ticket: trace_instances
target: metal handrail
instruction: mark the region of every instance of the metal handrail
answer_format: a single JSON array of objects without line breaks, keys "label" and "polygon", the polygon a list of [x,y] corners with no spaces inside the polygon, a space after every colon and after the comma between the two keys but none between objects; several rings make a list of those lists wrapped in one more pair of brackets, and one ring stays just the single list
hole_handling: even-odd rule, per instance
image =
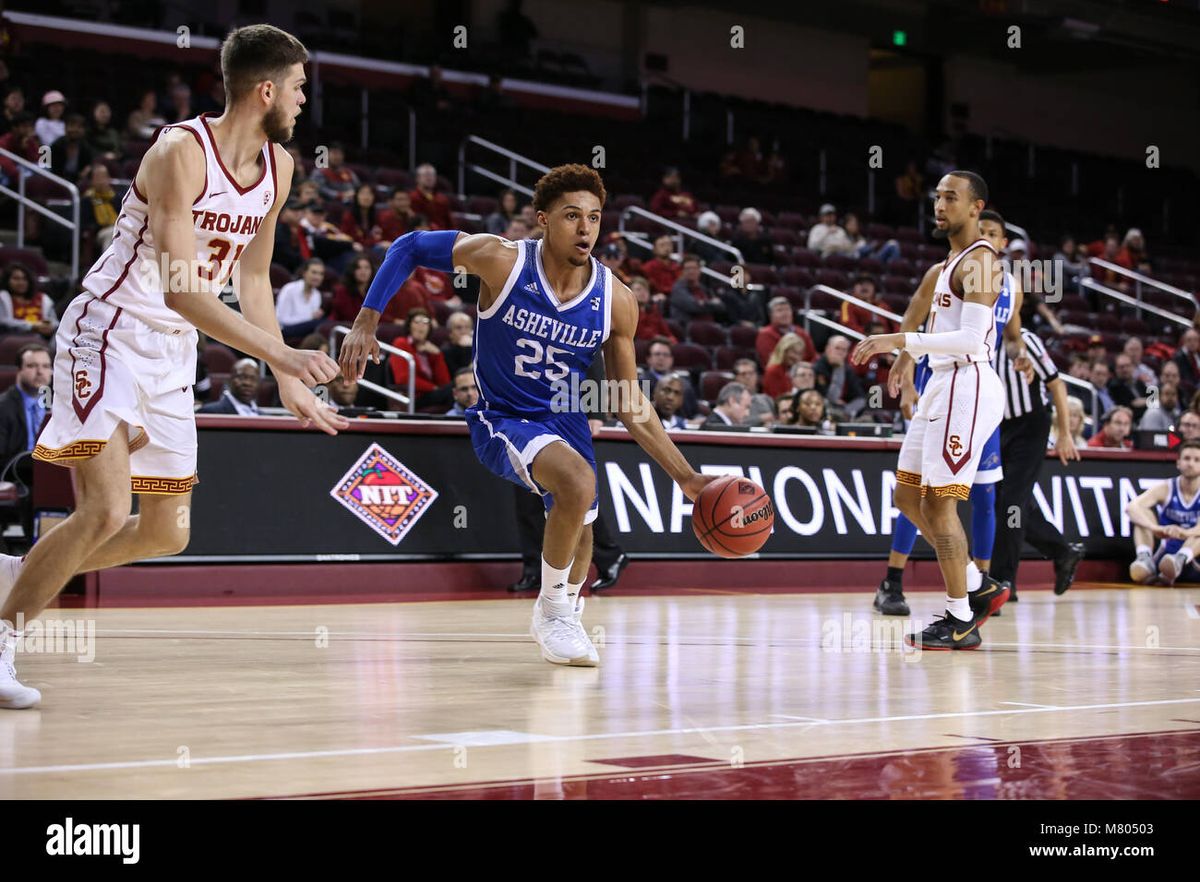
[{"label": "metal handrail", "polygon": [[1142,311],[1146,311],[1165,319],[1187,327],[1193,326],[1191,321],[1167,310],[1144,303],[1135,298],[1101,284],[1090,278],[1085,278],[1080,281],[1081,288],[1088,288],[1122,303],[1133,306],[1140,315]]},{"label": "metal handrail", "polygon": [[898,324],[903,320],[901,316],[856,297],[823,284],[818,284],[809,288],[805,296],[805,309],[807,313],[811,308],[811,302],[813,291],[819,291],[831,295],[843,301],[851,303],[878,315],[882,316]]},{"label": "metal handrail", "polygon": [[1099,423],[1099,414],[1098,397],[1095,386],[1089,382],[1078,379],[1060,371],[1057,377],[1063,380],[1066,385],[1079,387],[1089,392],[1091,416],[1094,425]]},{"label": "metal handrail", "polygon": [[809,331],[808,321],[815,321],[832,328],[844,335],[855,339],[859,341],[866,339],[866,335],[853,329],[818,314],[806,313],[805,318],[805,330]]},{"label": "metal handrail", "polygon": [[[518,164],[527,167],[544,174],[550,171],[549,167],[476,135],[469,135],[460,144],[458,155],[458,195],[465,198],[466,173],[470,171],[494,181],[503,184],[528,196],[533,196],[533,190],[518,183],[516,179]],[[507,178],[475,164],[468,164],[466,160],[466,149],[469,144],[474,144],[509,159],[509,173]]]},{"label": "metal handrail", "polygon": [[[407,405],[407,413],[415,413],[415,380],[416,372],[415,359],[412,354],[384,342],[377,341],[379,348],[383,351],[400,357],[407,361],[409,369],[407,386],[409,391],[407,396],[364,379],[358,381],[360,385],[385,397]],[[338,348],[338,337],[347,335],[351,329],[344,325],[337,325],[330,331],[331,357],[337,360]]]},{"label": "metal handrail", "polygon": [[625,236],[625,226],[627,218],[631,215],[638,215],[675,231],[682,236],[688,236],[698,240],[708,245],[730,253],[736,258],[735,263],[744,265],[745,261],[739,249],[727,243],[723,242],[637,206],[629,206],[621,213],[619,221],[619,231]]},{"label": "metal handrail", "polygon": [[[44,207],[25,194],[27,174],[18,172],[18,190],[15,191],[4,185],[0,185],[0,192],[16,200],[24,207],[31,208],[55,223],[72,230],[72,255],[70,280],[73,285],[79,279],[80,219],[80,209],[81,201],[78,188],[71,182],[8,150],[0,148],[0,154],[12,161],[22,168],[47,178],[53,183],[67,189],[71,196],[72,210],[72,219],[68,220]],[[25,213],[23,209],[18,211],[17,246],[23,248],[25,244]]]},{"label": "metal handrail", "polygon": [[1089,257],[1087,263],[1119,274],[1134,282],[1137,300],[1141,302],[1141,286],[1144,284],[1181,298],[1187,300],[1192,307],[1196,308],[1196,299],[1193,293],[1178,288],[1150,277],[1097,257]]}]

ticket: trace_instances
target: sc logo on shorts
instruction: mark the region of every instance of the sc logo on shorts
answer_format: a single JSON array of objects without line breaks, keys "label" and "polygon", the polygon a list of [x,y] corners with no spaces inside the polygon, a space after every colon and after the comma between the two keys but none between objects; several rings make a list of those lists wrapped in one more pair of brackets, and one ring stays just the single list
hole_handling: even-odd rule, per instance
[{"label": "sc logo on shorts", "polygon": [[84,400],[90,396],[92,389],[92,384],[85,371],[81,370],[76,372],[74,379],[74,389],[76,397],[80,400]]},{"label": "sc logo on shorts", "polygon": [[957,433],[950,436],[947,442],[947,448],[953,457],[957,458],[963,450],[960,437]]}]

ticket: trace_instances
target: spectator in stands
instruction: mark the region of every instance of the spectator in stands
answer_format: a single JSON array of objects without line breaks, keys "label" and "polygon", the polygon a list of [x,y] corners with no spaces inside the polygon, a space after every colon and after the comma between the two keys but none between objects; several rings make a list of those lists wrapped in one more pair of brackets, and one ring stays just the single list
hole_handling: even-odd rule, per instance
[{"label": "spectator in stands", "polygon": [[688,254],[683,257],[681,275],[672,288],[670,298],[670,313],[673,319],[683,322],[695,320],[717,321],[727,319],[727,308],[723,300],[709,291],[705,286],[702,279],[702,265],[700,259],[694,255]]},{"label": "spectator in stands", "polygon": [[487,232],[496,235],[502,235],[507,228],[512,218],[518,215],[520,209],[517,194],[513,189],[504,189],[499,196],[497,210],[486,217],[485,225]]},{"label": "spectator in stands", "polygon": [[797,416],[796,411],[796,400],[797,396],[794,392],[777,396],[774,402],[777,415],[775,425],[795,425]]},{"label": "spectator in stands", "polygon": [[320,287],[325,277],[325,264],[318,258],[311,258],[303,264],[297,278],[281,287],[276,300],[276,313],[284,338],[302,337],[315,331],[324,319],[326,313],[322,307],[323,296]]},{"label": "spectator in stands", "polygon": [[467,409],[476,405],[479,399],[479,391],[475,380],[474,369],[470,366],[459,367],[454,373],[452,391],[454,405],[446,412],[446,416],[465,418],[467,413]]},{"label": "spectator in stands", "polygon": [[719,295],[726,308],[726,322],[731,325],[741,325],[757,328],[764,324],[767,315],[761,291],[752,289],[750,285],[752,280],[746,267],[740,267],[741,274],[740,279],[734,278],[742,284],[732,285],[724,285],[719,288]]},{"label": "spectator in stands", "polygon": [[913,223],[917,215],[917,206],[919,201],[925,197],[924,190],[924,178],[915,160],[910,160],[907,164],[904,172],[895,178],[895,192],[897,203],[895,219],[906,224]]},{"label": "spectator in stands", "polygon": [[27,265],[15,261],[9,263],[5,271],[0,292],[0,328],[5,333],[38,334],[48,339],[53,339],[59,323],[51,297],[37,290],[35,276]]},{"label": "spectator in stands", "polygon": [[866,393],[861,381],[847,361],[850,346],[848,337],[835,333],[827,340],[824,353],[814,362],[814,372],[816,376],[816,387],[834,407],[851,417],[856,416],[866,406]]},{"label": "spectator in stands", "polygon": [[525,203],[521,209],[521,216],[534,238],[541,238],[541,230],[537,220],[537,213],[532,204],[533,203]]},{"label": "spectator in stands", "polygon": [[416,109],[441,114],[450,112],[455,107],[451,95],[445,84],[443,72],[440,65],[435,64],[430,66],[428,78],[417,77],[412,84],[408,93],[408,100]]},{"label": "spectator in stands", "polygon": [[[299,189],[308,178],[307,159],[306,155],[293,143],[285,148],[287,153],[293,158],[293,171],[290,181],[289,197],[298,199]],[[315,193],[314,199],[319,197],[319,188]],[[280,180],[280,187],[282,191],[284,182]]]},{"label": "spectator in stands", "polygon": [[306,203],[299,223],[309,238],[310,248],[313,255],[329,261],[335,271],[343,271],[356,252],[362,252],[362,247],[333,224],[327,221],[324,202],[317,200]]},{"label": "spectator in stands", "polygon": [[1132,413],[1128,407],[1117,406],[1107,410],[1101,418],[1101,429],[1088,440],[1087,446],[1094,448],[1105,448],[1132,449],[1133,445],[1130,435],[1133,423]]},{"label": "spectator in stands", "polygon": [[765,162],[765,170],[762,183],[787,183],[789,176],[789,171],[785,160],[777,142],[776,141]]},{"label": "spectator in stands", "polygon": [[92,115],[86,138],[89,147],[95,157],[105,159],[120,159],[123,151],[121,132],[112,127],[112,110],[108,102],[102,100],[95,103],[92,109]]},{"label": "spectator in stands", "polygon": [[[410,310],[406,318],[407,335],[397,337],[392,341],[392,345],[409,353],[414,357],[416,369],[414,381],[417,407],[423,408],[449,402],[449,386],[451,379],[443,354],[429,338],[432,330],[432,318],[425,309],[417,307]],[[408,361],[398,356],[391,356],[390,361],[393,382],[398,389],[407,390],[410,369]]]},{"label": "spectator in stands", "polygon": [[1102,335],[1094,334],[1089,339],[1089,343],[1087,351],[1087,361],[1090,367],[1098,361],[1107,361],[1107,348]]},{"label": "spectator in stands", "polygon": [[639,305],[639,316],[635,339],[648,340],[660,337],[667,339],[671,344],[678,342],[663,317],[658,303],[654,302],[647,279],[641,276],[634,276],[628,284]]},{"label": "spectator in stands", "polygon": [[275,231],[272,261],[292,271],[311,256],[311,243],[308,232],[301,224],[301,202],[290,198],[281,209]]},{"label": "spectator in stands", "polygon": [[531,237],[531,231],[529,226],[523,217],[514,217],[510,222],[508,227],[504,232],[503,237],[511,241],[517,241],[529,238]]},{"label": "spectator in stands", "polygon": [[166,120],[157,110],[157,96],[155,90],[148,89],[143,92],[139,105],[128,115],[125,132],[128,137],[135,140],[150,141],[159,127],[166,124]]},{"label": "spectator in stands", "polygon": [[243,358],[235,362],[230,376],[219,399],[200,408],[199,413],[253,416],[260,415],[257,399],[260,383],[260,370],[258,362],[251,358]]},{"label": "spectator in stands", "polygon": [[345,162],[345,153],[343,145],[337,141],[328,145],[327,164],[323,167],[319,164],[314,170],[310,179],[317,184],[321,197],[329,201],[339,201],[347,204],[353,202],[357,191],[361,183],[356,173]]},{"label": "spectator in stands", "polygon": [[626,269],[626,258],[621,246],[615,242],[611,242],[599,249],[598,258],[599,262],[607,268],[615,278],[628,285],[633,277]]},{"label": "spectator in stands", "polygon": [[741,252],[745,263],[771,264],[775,262],[774,251],[770,237],[761,225],[761,213],[755,208],[749,207],[742,210],[739,215],[737,228],[730,243]]},{"label": "spectator in stands", "polygon": [[382,228],[377,217],[375,188],[369,184],[360,184],[356,191],[353,205],[347,207],[343,214],[340,227],[341,231],[362,246],[364,250],[373,248],[382,239]]},{"label": "spectator in stands", "polygon": [[504,91],[503,79],[497,72],[489,75],[487,86],[477,90],[474,99],[474,109],[477,114],[496,114],[513,111],[516,107],[516,102],[509,94]]},{"label": "spectator in stands", "polygon": [[309,180],[305,180],[300,183],[297,191],[295,197],[302,205],[306,205],[310,202],[323,202],[320,193],[319,187],[315,181]]},{"label": "spectator in stands", "polygon": [[[1182,333],[1179,339],[1179,347],[1172,360],[1178,369],[1180,376],[1179,383],[1186,397],[1190,398],[1200,382],[1200,333],[1190,327]],[[1165,363],[1160,376],[1161,382],[1167,382],[1166,369]]]},{"label": "spectator in stands", "polygon": [[766,163],[759,138],[755,136],[748,136],[742,147],[735,155],[736,174],[748,181],[762,181],[766,171]]},{"label": "spectator in stands", "polygon": [[52,144],[66,134],[65,114],[66,106],[65,98],[62,92],[54,90],[45,93],[42,100],[42,115],[36,120],[35,131],[41,144]]},{"label": "spectator in stands", "polygon": [[1139,228],[1130,228],[1126,233],[1122,241],[1121,247],[1115,258],[1116,263],[1128,269],[1147,273],[1152,271],[1146,252],[1144,236]]},{"label": "spectator in stands", "polygon": [[1138,423],[1138,429],[1145,430],[1165,431],[1173,428],[1178,424],[1183,413],[1180,403],[1178,387],[1173,384],[1164,384],[1158,391],[1157,396],[1150,401]]},{"label": "spectator in stands", "polygon": [[767,305],[769,324],[760,329],[756,339],[755,348],[760,364],[767,366],[781,338],[787,334],[795,334],[801,337],[805,345],[806,352],[815,355],[815,346],[810,335],[804,328],[794,323],[794,311],[790,301],[786,297],[778,296],[769,301]]},{"label": "spectator in stands", "polygon": [[901,252],[898,240],[890,239],[883,243],[868,241],[862,231],[861,223],[855,213],[849,212],[845,215],[843,223],[847,238],[851,245],[851,250],[845,253],[858,259],[870,258],[886,263],[899,257]]},{"label": "spectator in stands", "polygon": [[1086,274],[1086,261],[1077,256],[1078,247],[1072,234],[1068,233],[1061,236],[1059,248],[1055,253],[1052,259],[1058,266],[1056,274],[1062,281],[1064,286],[1074,288],[1079,277]]},{"label": "spectator in stands", "polygon": [[77,182],[86,169],[91,165],[93,158],[91,150],[86,141],[86,129],[84,117],[77,113],[71,113],[66,118],[66,134],[51,144],[51,172],[65,178],[73,183]]},{"label": "spectator in stands", "polygon": [[[694,253],[707,263],[718,261],[731,260],[733,255],[717,246],[697,239],[691,239],[691,246]],[[697,231],[708,237],[718,241],[722,240],[721,230],[722,226],[719,215],[712,211],[705,211],[698,216],[696,226]],[[670,249],[667,254],[671,253]]]},{"label": "spectator in stands", "polygon": [[168,123],[178,123],[195,117],[197,113],[192,98],[191,87],[181,81],[172,87],[170,93],[170,106],[166,115]]},{"label": "spectator in stands", "polygon": [[[863,307],[848,301],[841,301],[840,323],[861,333],[866,333],[868,326],[876,322],[882,322],[886,329],[879,333],[893,333],[898,329],[892,322]],[[874,277],[867,274],[861,274],[855,278],[850,294],[867,304],[883,309],[889,309]]]},{"label": "spectator in stands", "polygon": [[[1071,394],[1067,399],[1069,423],[1072,438],[1077,448],[1086,446],[1084,406],[1083,401]],[[1055,449],[1057,445],[1057,417],[1052,406],[1052,427],[1048,442],[1048,449]]]},{"label": "spectator in stands", "polygon": [[[673,354],[670,341],[662,337],[651,341],[646,353],[646,369],[643,376],[650,381],[652,391],[663,378],[675,375]],[[693,386],[684,373],[680,378],[683,385],[683,403],[680,409],[686,419],[690,419],[699,412],[699,403]]]},{"label": "spectator in stands", "polygon": [[652,258],[644,263],[640,269],[647,280],[656,299],[661,295],[664,302],[682,273],[681,264],[673,258],[674,242],[672,237],[664,234],[657,237],[654,242]]},{"label": "spectator in stands", "polygon": [[1182,441],[1200,440],[1200,414],[1193,410],[1189,410],[1182,413],[1176,425],[1176,432]]},{"label": "spectator in stands", "polygon": [[0,110],[0,135],[7,134],[13,127],[15,118],[25,112],[25,99],[23,90],[18,86],[12,86],[7,89],[4,96],[3,106]]},{"label": "spectator in stands", "polygon": [[727,384],[720,389],[715,407],[704,422],[703,426],[718,428],[747,425],[751,402],[751,393],[745,386],[735,381]]},{"label": "spectator in stands", "polygon": [[813,363],[805,361],[801,361],[792,365],[788,375],[791,382],[791,392],[796,393],[816,388],[816,378]]},{"label": "spectator in stands", "polygon": [[760,392],[760,374],[757,364],[750,358],[740,358],[734,364],[734,379],[750,391],[751,399],[747,424],[752,426],[763,425],[770,425],[775,420],[775,412],[773,400],[769,395]]},{"label": "spectator in stands", "polygon": [[811,389],[797,394],[796,413],[795,425],[816,428],[820,434],[832,434],[832,428],[833,421],[828,414],[828,403],[819,391]]},{"label": "spectator in stands", "polygon": [[835,206],[827,202],[819,209],[819,220],[810,231],[807,244],[808,249],[817,252],[823,257],[836,253],[845,253],[849,245],[849,240],[844,229],[837,224],[837,215]]},{"label": "spectator in stands", "polygon": [[[1103,240],[1100,244],[1101,248],[1100,253],[1093,255],[1109,263],[1116,263],[1121,249],[1121,238],[1115,231],[1106,234]],[[1102,267],[1092,267],[1092,277],[1106,286],[1120,288],[1124,285],[1124,279],[1115,270]],[[1096,243],[1089,247],[1089,252],[1093,249]]]},{"label": "spectator in stands", "polygon": [[1145,411],[1148,392],[1146,385],[1135,377],[1132,359],[1122,352],[1115,359],[1115,375],[1109,382],[1107,388],[1112,403],[1128,407],[1133,411],[1135,420],[1140,420]]},{"label": "spectator in stands", "polygon": [[[46,394],[52,378],[52,360],[48,348],[40,343],[26,343],[16,352],[15,363],[18,369],[14,384],[0,398],[0,471],[5,470],[15,457],[33,449],[48,411],[49,399]],[[28,484],[33,474],[32,463],[27,458],[17,474]],[[22,512],[23,520],[31,511],[31,504],[27,496],[20,504],[30,507]],[[13,480],[11,471],[4,480]],[[27,531],[29,525],[25,519]]]},{"label": "spectator in stands", "polygon": [[1101,412],[1107,411],[1114,407],[1114,402],[1108,388],[1111,377],[1111,372],[1107,361],[1102,359],[1095,362],[1092,366],[1090,378],[1093,388],[1093,393],[1096,397],[1097,405]]},{"label": "spectator in stands", "polygon": [[[16,154],[31,162],[38,162],[40,156],[39,149],[41,145],[35,133],[34,119],[28,114],[22,113],[15,117],[12,128],[8,133],[0,137],[0,148]],[[17,181],[18,167],[16,163],[4,156],[0,156],[0,170],[3,174],[0,181],[15,188]],[[38,216],[32,212],[27,212],[27,219],[32,220]]]},{"label": "spectator in stands", "polygon": [[660,189],[651,198],[649,210],[658,215],[671,219],[689,219],[694,217],[698,210],[696,201],[691,193],[683,189],[681,176],[677,168],[667,167],[664,172]]},{"label": "spectator in stands", "polygon": [[670,374],[663,377],[656,383],[652,393],[652,402],[656,412],[664,428],[669,431],[674,430],[683,430],[687,428],[686,420],[680,412],[685,396],[685,384],[683,378]]},{"label": "spectator in stands", "polygon": [[1079,398],[1087,410],[1091,413],[1094,394],[1090,387],[1092,367],[1085,355],[1075,354],[1070,357],[1068,373],[1071,377],[1080,380],[1089,384],[1089,388],[1085,389],[1075,386],[1071,386],[1071,394]]},{"label": "spectator in stands", "polygon": [[1173,361],[1168,361],[1163,363],[1159,377],[1159,386],[1169,383],[1172,383],[1180,389],[1181,398],[1187,399],[1191,395],[1195,395],[1198,390],[1194,389],[1189,390],[1186,384],[1182,382],[1182,375],[1178,364]]},{"label": "spectator in stands", "polygon": [[412,198],[409,192],[398,187],[392,193],[387,208],[379,213],[378,222],[381,229],[379,245],[386,247],[393,241],[413,229],[415,213],[412,209]]},{"label": "spectator in stands", "polygon": [[340,373],[326,384],[330,403],[340,411],[369,407],[370,399],[365,388],[361,387],[356,379],[348,379]]},{"label": "spectator in stands", "polygon": [[97,250],[101,252],[107,249],[113,238],[116,221],[120,211],[120,199],[112,185],[110,173],[104,163],[96,162],[91,168],[90,185],[82,195],[81,222],[84,228],[92,230]]},{"label": "spectator in stands", "polygon": [[762,384],[764,393],[775,397],[793,389],[790,373],[793,366],[799,362],[804,361],[810,352],[804,339],[792,332],[781,337],[768,358]]},{"label": "spectator in stands", "polygon": [[1126,340],[1122,352],[1130,358],[1133,364],[1135,377],[1147,386],[1158,385],[1158,379],[1153,369],[1144,363],[1144,347],[1141,339],[1137,337],[1131,337]]},{"label": "spectator in stands", "polygon": [[450,200],[445,194],[437,192],[437,172],[433,164],[425,163],[416,169],[416,187],[410,191],[411,202],[413,211],[426,217],[432,230],[453,229]]},{"label": "spectator in stands", "polygon": [[364,255],[359,255],[351,261],[341,280],[334,288],[329,316],[330,320],[352,323],[356,318],[363,304],[371,282],[374,278],[375,270],[370,260]]},{"label": "spectator in stands", "polygon": [[441,347],[448,369],[453,377],[461,368],[471,366],[473,361],[473,318],[465,312],[457,311],[448,316],[446,324],[447,342]]}]

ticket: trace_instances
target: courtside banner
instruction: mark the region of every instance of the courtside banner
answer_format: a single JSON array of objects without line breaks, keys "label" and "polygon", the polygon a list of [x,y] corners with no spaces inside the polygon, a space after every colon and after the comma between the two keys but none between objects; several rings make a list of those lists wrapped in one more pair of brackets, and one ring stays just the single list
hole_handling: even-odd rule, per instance
[{"label": "courtside banner", "polygon": [[[512,558],[519,552],[514,513],[514,485],[492,475],[477,462],[463,424],[356,421],[351,430],[334,437],[293,429],[294,421],[224,417],[200,419],[199,483],[194,490],[191,545],[174,563],[186,560],[236,561],[454,559]],[[691,463],[705,473],[744,475],[765,487],[774,502],[776,529],[758,556],[765,558],[884,558],[898,512],[891,504],[898,442],[869,439],[780,437],[751,434],[689,432],[675,439]],[[1133,554],[1125,505],[1144,488],[1175,473],[1171,457],[1126,453],[1123,457],[1092,456],[1067,468],[1048,458],[1034,500],[1069,539],[1086,542],[1089,558],[1125,558]],[[692,534],[690,503],[652,460],[621,430],[605,430],[596,441],[603,513],[625,549],[639,555],[710,559]],[[919,541],[915,554],[932,557],[929,547]],[[970,506],[962,502],[960,512],[968,519]]]}]

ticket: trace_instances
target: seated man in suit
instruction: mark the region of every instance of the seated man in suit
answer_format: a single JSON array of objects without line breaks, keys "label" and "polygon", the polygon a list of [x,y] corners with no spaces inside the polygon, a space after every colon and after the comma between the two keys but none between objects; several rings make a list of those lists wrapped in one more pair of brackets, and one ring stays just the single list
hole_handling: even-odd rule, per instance
[{"label": "seated man in suit", "polygon": [[206,404],[200,409],[199,413],[256,416],[260,414],[257,402],[257,397],[260,381],[260,371],[258,362],[250,358],[243,358],[236,362],[220,398],[216,401]]},{"label": "seated man in suit", "polygon": [[[47,394],[52,375],[50,350],[41,343],[29,343],[19,348],[15,361],[19,369],[15,384],[0,397],[0,470],[4,470],[17,456],[32,450],[45,418],[49,401]],[[3,480],[15,481],[17,477],[28,486],[32,483],[32,460],[26,456],[17,467],[18,473],[15,477],[12,472],[2,475]],[[31,537],[31,497],[26,495],[21,513],[26,536]]]},{"label": "seated man in suit", "polygon": [[707,429],[718,429],[734,426],[745,426],[749,414],[752,396],[749,390],[742,383],[730,382],[721,388],[714,408],[703,424]]}]

